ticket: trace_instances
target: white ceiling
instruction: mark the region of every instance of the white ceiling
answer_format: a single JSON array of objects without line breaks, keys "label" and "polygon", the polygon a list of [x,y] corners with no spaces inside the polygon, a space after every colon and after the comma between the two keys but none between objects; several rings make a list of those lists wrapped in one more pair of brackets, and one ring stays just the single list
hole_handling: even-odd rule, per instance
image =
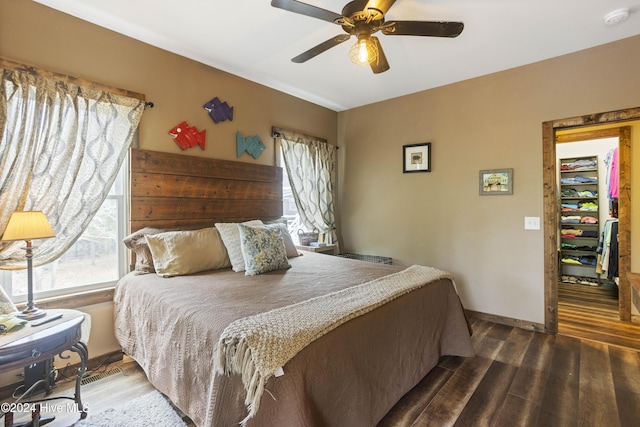
[{"label": "white ceiling", "polygon": [[[377,33],[391,67],[389,71],[374,76],[369,67],[360,67],[350,62],[348,52],[355,39],[345,42],[302,64],[291,63],[291,58],[344,31],[338,25],[272,7],[267,0],[34,0],[45,5],[144,42],[337,111],[344,110],[535,62],[640,34],[640,0],[397,0],[386,15],[386,20],[462,21],[466,27],[458,38],[387,36]],[[604,26],[603,19],[606,14],[620,8],[629,8],[632,12],[627,20],[614,26]],[[339,13],[347,0],[307,0],[308,4]]]}]

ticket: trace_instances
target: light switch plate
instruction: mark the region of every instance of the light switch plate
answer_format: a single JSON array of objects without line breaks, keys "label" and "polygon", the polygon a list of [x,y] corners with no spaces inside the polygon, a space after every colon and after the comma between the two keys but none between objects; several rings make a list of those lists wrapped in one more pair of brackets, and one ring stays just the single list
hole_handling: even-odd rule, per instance
[{"label": "light switch plate", "polygon": [[524,220],[524,226],[525,230],[540,230],[540,217],[525,217]]}]

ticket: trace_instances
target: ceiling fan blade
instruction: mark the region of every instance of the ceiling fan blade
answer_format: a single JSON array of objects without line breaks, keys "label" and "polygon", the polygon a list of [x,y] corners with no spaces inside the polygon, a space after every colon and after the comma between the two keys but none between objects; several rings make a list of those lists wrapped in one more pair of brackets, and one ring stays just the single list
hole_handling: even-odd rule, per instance
[{"label": "ceiling fan blade", "polygon": [[390,67],[385,55],[382,47],[377,37],[372,36],[370,39],[375,45],[378,51],[378,56],[376,60],[370,64],[372,70],[374,74],[378,74],[386,71],[390,69]]},{"label": "ceiling fan blade", "polygon": [[334,23],[338,23],[344,20],[343,16],[333,12],[307,4],[294,0],[272,0],[270,4],[274,7],[286,10],[292,12],[315,18]]},{"label": "ceiling fan blade", "polygon": [[381,30],[384,35],[407,35],[422,36],[445,37],[457,37],[462,31],[465,25],[461,22],[448,22],[426,21],[390,21],[385,24]]},{"label": "ceiling fan blade", "polygon": [[383,15],[386,14],[391,7],[397,1],[395,0],[369,0],[366,6],[365,5],[365,10],[370,9],[375,9],[380,11]]},{"label": "ceiling fan blade", "polygon": [[343,42],[349,39],[351,36],[347,34],[341,34],[330,39],[312,48],[293,58],[292,57],[292,62],[297,63],[303,63],[310,59]]}]

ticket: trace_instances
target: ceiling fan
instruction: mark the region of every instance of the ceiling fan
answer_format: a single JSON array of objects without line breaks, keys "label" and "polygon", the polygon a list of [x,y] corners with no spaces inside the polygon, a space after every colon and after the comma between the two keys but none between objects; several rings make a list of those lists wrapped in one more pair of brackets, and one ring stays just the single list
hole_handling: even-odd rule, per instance
[{"label": "ceiling fan", "polygon": [[337,45],[346,41],[353,36],[357,36],[357,43],[350,49],[350,57],[353,62],[362,65],[369,64],[373,72],[377,74],[387,71],[390,67],[378,38],[372,35],[380,30],[385,35],[396,35],[446,37],[457,37],[462,31],[465,25],[461,22],[421,21],[385,21],[385,15],[397,0],[355,0],[347,3],[339,14],[314,6],[294,0],[272,0],[271,6],[285,10],[330,22],[341,26],[346,33],[333,37],[293,58],[293,63],[302,63]]}]

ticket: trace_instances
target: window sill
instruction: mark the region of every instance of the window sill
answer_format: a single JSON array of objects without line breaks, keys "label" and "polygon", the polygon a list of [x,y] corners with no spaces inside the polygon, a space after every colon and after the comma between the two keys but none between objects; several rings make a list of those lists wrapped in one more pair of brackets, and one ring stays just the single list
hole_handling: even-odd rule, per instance
[{"label": "window sill", "polygon": [[[82,292],[44,299],[36,299],[35,302],[37,307],[44,309],[51,309],[55,308],[66,309],[75,309],[90,305],[113,301],[114,287],[109,287],[90,291]],[[17,304],[17,309],[22,310],[26,307],[26,303]]]}]

